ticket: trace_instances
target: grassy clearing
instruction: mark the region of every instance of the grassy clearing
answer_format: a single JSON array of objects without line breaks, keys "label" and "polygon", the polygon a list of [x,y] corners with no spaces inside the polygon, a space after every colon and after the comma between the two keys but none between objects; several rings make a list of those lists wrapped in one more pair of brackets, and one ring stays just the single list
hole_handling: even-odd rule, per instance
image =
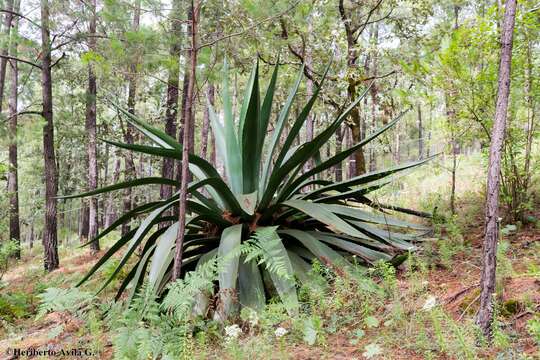
[{"label": "grassy clearing", "polygon": [[[97,358],[145,359],[168,354],[170,359],[316,359],[473,359],[477,358],[538,359],[540,338],[540,242],[540,229],[533,224],[521,227],[505,227],[498,255],[497,312],[494,343],[489,345],[479,339],[473,318],[478,305],[481,240],[481,159],[473,157],[458,167],[458,215],[453,217],[448,214],[448,199],[436,195],[447,192],[449,175],[442,165],[432,164],[402,179],[380,195],[381,199],[405,199],[401,206],[419,207],[430,212],[436,205],[442,216],[436,221],[433,234],[421,251],[410,255],[409,259],[397,268],[381,263],[367,271],[361,270],[351,275],[316,262],[309,274],[311,281],[299,289],[301,312],[292,319],[279,302],[270,303],[261,313],[243,311],[237,319],[225,324],[193,317],[188,321],[181,321],[172,313],[163,315],[154,299],[139,297],[130,311],[112,302],[114,289],[105,290],[95,298],[91,297],[114,267],[108,265],[94,279],[79,290],[61,291],[71,287],[93,263],[93,257],[83,249],[74,249],[72,245],[61,248],[62,268],[46,276],[41,269],[41,250],[38,246],[26,253],[21,265],[13,264],[3,279],[0,294],[0,348],[52,348],[61,349],[86,348]],[[126,273],[114,282],[117,287]]]}]

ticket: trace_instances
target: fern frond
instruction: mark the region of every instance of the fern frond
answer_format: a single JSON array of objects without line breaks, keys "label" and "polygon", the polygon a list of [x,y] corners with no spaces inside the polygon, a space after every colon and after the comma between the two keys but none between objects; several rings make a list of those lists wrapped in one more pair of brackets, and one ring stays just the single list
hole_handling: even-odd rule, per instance
[{"label": "fern frond", "polygon": [[271,227],[261,227],[256,230],[250,239],[245,242],[241,245],[241,254],[245,256],[245,263],[252,261],[257,261],[258,266],[264,264],[267,271],[275,274],[280,277],[287,279],[291,277],[288,271],[287,264],[280,251],[279,246],[282,240],[277,233],[277,226],[273,226]]}]

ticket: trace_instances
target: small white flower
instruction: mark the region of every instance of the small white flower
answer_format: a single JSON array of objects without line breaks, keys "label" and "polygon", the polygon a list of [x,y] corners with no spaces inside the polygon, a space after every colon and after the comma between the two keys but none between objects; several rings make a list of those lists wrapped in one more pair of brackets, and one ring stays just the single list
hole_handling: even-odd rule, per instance
[{"label": "small white flower", "polygon": [[422,308],[422,310],[428,311],[435,307],[437,304],[437,299],[435,296],[431,295],[426,299],[426,300]]},{"label": "small white flower", "polygon": [[249,323],[251,327],[255,327],[259,322],[259,320],[257,312],[252,310],[249,315],[248,320]]},{"label": "small white flower", "polygon": [[242,333],[242,329],[236,324],[235,324],[225,327],[225,332],[228,339],[229,340],[238,338]]},{"label": "small white flower", "polygon": [[278,339],[279,338],[287,334],[288,332],[288,330],[282,327],[278,327],[275,331],[275,335]]}]

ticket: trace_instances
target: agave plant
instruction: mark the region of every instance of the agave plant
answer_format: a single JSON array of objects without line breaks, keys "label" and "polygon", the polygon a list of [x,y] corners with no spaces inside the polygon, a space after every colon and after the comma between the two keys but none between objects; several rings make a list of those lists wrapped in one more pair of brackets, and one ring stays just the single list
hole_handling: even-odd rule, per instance
[{"label": "agave plant", "polygon": [[[273,100],[277,82],[278,65],[274,70],[263,99],[259,90],[259,68],[257,63],[252,71],[244,96],[238,119],[234,119],[226,67],[222,87],[222,116],[218,117],[210,104],[209,111],[218,153],[221,157],[225,173],[221,174],[206,160],[194,154],[189,155],[189,168],[194,180],[188,187],[186,230],[183,251],[182,276],[216,255],[230,256],[226,265],[219,269],[219,293],[234,290],[241,305],[257,309],[264,305],[270,289],[293,307],[297,304],[295,284],[289,280],[294,278],[304,282],[313,260],[345,270],[351,268],[350,261],[353,255],[366,265],[379,261],[391,261],[399,254],[415,248],[415,242],[426,228],[394,218],[370,200],[369,194],[390,182],[394,174],[424,163],[428,159],[357,176],[337,182],[324,178],[324,172],[338,164],[395,125],[400,116],[350,148],[322,161],[319,152],[367,92],[354,101],[312,140],[298,146],[294,144],[321,91],[319,86],[285,133],[289,113],[302,79],[302,68],[277,116],[272,131],[267,130],[274,110]],[[118,251],[123,254],[115,271],[103,285],[102,290],[126,267],[130,268],[117,293],[117,299],[131,283],[131,295],[145,280],[154,295],[163,295],[171,278],[178,223],[177,218],[170,216],[168,209],[177,206],[179,197],[177,192],[170,198],[145,203],[124,214],[98,235],[98,240],[125,222],[141,218],[139,225],[117,240],[80,282],[81,285]],[[175,139],[124,110],[119,108],[128,121],[151,141],[151,146],[106,141],[112,145],[135,152],[181,160],[182,146]],[[288,276],[277,276],[259,261],[235,250],[261,228],[267,229],[258,238],[260,248],[272,243],[271,256],[279,259]],[[66,197],[89,196],[130,187],[161,184],[176,186],[176,180],[159,177],[147,177],[119,183],[94,191]],[[134,255],[136,248],[142,249],[138,257]]]}]

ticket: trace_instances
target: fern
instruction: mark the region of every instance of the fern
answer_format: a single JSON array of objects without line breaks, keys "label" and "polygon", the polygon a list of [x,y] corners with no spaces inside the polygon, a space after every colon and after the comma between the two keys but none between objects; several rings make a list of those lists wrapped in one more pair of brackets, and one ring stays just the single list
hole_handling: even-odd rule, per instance
[{"label": "fern", "polygon": [[40,302],[38,309],[37,319],[50,312],[57,312],[66,311],[72,313],[79,313],[92,303],[94,297],[89,293],[82,291],[78,288],[71,288],[67,289],[57,288],[47,288],[44,292],[38,295]]},{"label": "fern", "polygon": [[272,227],[261,227],[256,230],[250,239],[243,243],[240,250],[241,254],[245,256],[244,262],[257,261],[258,265],[264,264],[267,271],[273,273],[282,278],[291,279],[291,276],[288,270],[287,259],[283,256],[281,240],[276,231],[278,227],[274,226]]},{"label": "fern", "polygon": [[213,283],[217,278],[219,269],[222,265],[224,260],[215,256],[201,265],[194,271],[188,272],[183,279],[179,279],[168,286],[168,292],[162,303],[162,308],[173,313],[176,319],[180,321],[185,320],[189,315],[196,301],[197,295],[207,292],[211,292],[213,288]]}]

